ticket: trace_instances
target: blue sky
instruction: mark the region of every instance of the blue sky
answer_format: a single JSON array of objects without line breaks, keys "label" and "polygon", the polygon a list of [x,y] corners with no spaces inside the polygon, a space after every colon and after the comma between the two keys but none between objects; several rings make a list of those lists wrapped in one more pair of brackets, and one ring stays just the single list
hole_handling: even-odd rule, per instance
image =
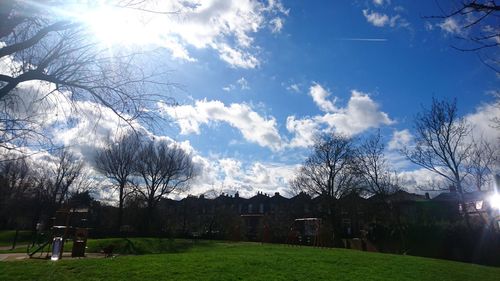
[{"label": "blue sky", "polygon": [[[183,89],[174,92],[181,106],[165,115],[172,119],[170,127],[158,133],[167,135],[179,141],[187,141],[202,156],[215,162],[225,159],[237,162],[238,166],[223,167],[213,185],[235,186],[253,184],[244,180],[252,176],[255,165],[295,167],[305,159],[310,148],[306,145],[291,145],[297,132],[288,128],[290,117],[302,121],[315,119],[321,131],[339,131],[359,136],[380,128],[388,144],[396,133],[406,130],[411,135],[413,117],[424,106],[429,106],[433,98],[457,98],[462,115],[477,114],[482,106],[492,102],[491,92],[498,89],[498,78],[472,52],[461,52],[450,48],[455,42],[456,31],[443,25],[443,20],[424,17],[441,14],[434,1],[391,1],[353,1],[282,1],[283,11],[262,14],[268,24],[277,16],[282,20],[282,27],[275,31],[264,22],[256,32],[247,32],[253,41],[248,48],[240,48],[259,60],[256,66],[244,66],[221,59],[221,53],[210,47],[198,48],[188,43],[183,45],[193,61],[176,58],[168,62],[172,69],[171,80],[181,84]],[[337,117],[330,126],[316,120],[327,115],[344,114],[340,120],[349,124],[353,113],[345,113],[351,102],[362,111],[367,106],[375,110],[372,115],[354,116],[367,126],[356,129],[343,127]],[[266,136],[254,137],[237,123],[238,116],[216,118],[216,114],[249,114],[249,110],[263,120],[255,120],[254,134],[259,134],[260,125],[267,122],[267,133],[274,134],[274,140],[260,140]],[[195,129],[179,122],[191,122],[194,115],[206,114],[211,110],[220,111],[198,122]],[[314,86],[324,94],[323,109],[333,105],[333,110],[322,110],[322,105],[313,99],[311,91]],[[285,189],[270,182],[259,186],[264,190]],[[240,180],[234,180],[226,169],[238,169]],[[404,172],[416,168],[410,165],[396,163]],[[357,102],[353,98],[353,90],[364,99]],[[387,151],[394,158],[400,160],[395,151]],[[227,36],[227,43],[235,39]],[[182,114],[191,109],[193,114]]]},{"label": "blue sky", "polygon": [[[169,72],[169,81],[181,85],[170,92],[180,106],[159,105],[162,115],[169,120],[167,124],[149,130],[151,135],[180,143],[193,155],[201,174],[189,193],[200,194],[209,189],[252,195],[259,191],[289,193],[288,182],[293,176],[295,170],[308,156],[314,133],[337,132],[360,137],[380,129],[387,146],[386,154],[410,188],[435,180],[436,176],[408,163],[398,152],[402,146],[411,145],[413,117],[424,107],[428,107],[433,98],[457,98],[461,114],[473,124],[475,135],[484,135],[488,140],[497,141],[500,133],[489,126],[490,119],[500,115],[500,109],[494,107],[491,92],[498,91],[499,78],[478,59],[477,53],[458,51],[450,47],[457,43],[456,37],[466,35],[460,28],[470,18],[430,19],[425,17],[441,13],[435,1],[368,0],[364,1],[300,1],[209,0],[203,1],[152,1],[152,9],[179,11],[174,16],[150,15],[146,21],[140,21],[134,11],[105,9],[77,13],[94,31],[97,38],[110,45],[136,44],[157,49],[154,59],[147,62],[149,69],[161,68]],[[99,129],[95,129],[82,117],[70,128],[57,128],[54,139],[78,150],[84,155],[99,142],[88,138],[88,131],[97,132],[96,139],[108,136],[116,127],[116,116],[100,117]],[[86,119],[94,110],[81,103]]]}]

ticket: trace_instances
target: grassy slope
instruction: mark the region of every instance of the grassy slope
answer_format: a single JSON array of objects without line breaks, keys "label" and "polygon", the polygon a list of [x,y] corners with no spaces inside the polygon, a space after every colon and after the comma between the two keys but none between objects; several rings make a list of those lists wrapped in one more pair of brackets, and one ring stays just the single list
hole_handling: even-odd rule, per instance
[{"label": "grassy slope", "polygon": [[111,259],[98,259],[64,260],[57,262],[34,260],[0,263],[0,280],[161,280],[365,280],[496,280],[500,275],[500,268],[496,268],[416,257],[371,253],[339,249],[323,249],[304,247],[291,247],[280,245],[264,245],[248,243],[223,243],[201,242],[193,247],[186,241],[177,241],[173,244],[151,240],[142,244],[134,243],[136,248],[156,248],[163,243],[168,251],[177,253],[134,256],[121,256]]}]

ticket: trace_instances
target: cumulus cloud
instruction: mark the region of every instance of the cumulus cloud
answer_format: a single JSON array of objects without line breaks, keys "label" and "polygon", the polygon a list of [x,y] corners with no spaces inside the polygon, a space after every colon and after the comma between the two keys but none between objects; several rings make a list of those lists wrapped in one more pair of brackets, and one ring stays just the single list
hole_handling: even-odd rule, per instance
[{"label": "cumulus cloud", "polygon": [[334,113],[328,113],[318,118],[322,122],[328,124],[329,128],[333,129],[338,132],[350,135],[358,134],[370,128],[376,128],[382,125],[390,125],[395,122],[389,118],[388,114],[379,110],[379,106],[368,94],[355,90],[351,90],[351,97],[346,108],[343,108]]},{"label": "cumulus cloud", "polygon": [[[397,13],[394,15],[390,15],[383,13],[381,13],[367,9],[363,9],[362,11],[365,18],[369,23],[377,27],[383,27],[388,26],[394,28],[404,28],[411,29],[410,24],[401,14]],[[394,10],[397,12],[402,12],[405,10],[401,7],[396,7]],[[380,6],[384,4],[384,1],[374,1],[375,4]],[[390,4],[390,2],[385,0],[386,4]]]},{"label": "cumulus cloud", "polygon": [[306,147],[313,144],[315,135],[322,132],[336,132],[348,135],[355,135],[371,128],[377,128],[386,125],[390,125],[394,123],[387,113],[380,111],[379,106],[368,94],[355,90],[351,90],[351,96],[346,107],[335,107],[333,102],[327,99],[330,94],[320,85],[316,83],[310,88],[310,94],[316,104],[320,110],[325,111],[326,114],[298,119],[294,116],[287,117],[287,125],[286,127],[289,132],[294,134],[294,136],[288,145],[291,147]]},{"label": "cumulus cloud", "polygon": [[202,48],[211,48],[219,53],[219,57],[233,67],[244,68],[255,68],[260,64],[260,60],[256,57],[255,52],[258,48],[253,46],[254,34],[266,26],[271,26],[271,32],[279,32],[283,26],[284,22],[283,17],[288,14],[288,10],[284,8],[280,1],[270,1],[266,3],[250,0],[227,1],[223,0],[203,1],[179,0],[161,4],[161,10],[178,11],[178,15],[169,17],[155,17],[149,20],[153,26],[161,26],[163,35],[159,41],[163,41],[163,45],[171,51],[174,57],[191,61],[194,60],[187,51],[187,47]]},{"label": "cumulus cloud", "polygon": [[491,103],[489,104],[484,104],[476,108],[475,112],[472,113],[465,116],[465,118],[472,126],[472,135],[476,138],[482,137],[490,143],[497,143],[500,138],[500,130],[493,127],[493,118],[499,118],[500,114],[500,104]]},{"label": "cumulus cloud", "polygon": [[293,148],[294,147],[308,147],[313,145],[315,136],[319,133],[320,124],[315,120],[307,118],[302,119],[298,119],[294,116],[287,116],[286,127],[289,132],[294,134],[294,136],[288,145]]},{"label": "cumulus cloud", "polygon": [[390,20],[388,16],[386,14],[382,14],[377,12],[371,11],[367,9],[364,9],[362,12],[367,21],[373,25],[378,27],[382,27],[388,24]]},{"label": "cumulus cloud", "polygon": [[393,135],[391,139],[388,144],[388,149],[393,150],[397,150],[402,149],[409,145],[412,139],[412,135],[408,129],[403,129],[405,130],[398,131],[394,131]]},{"label": "cumulus cloud", "polygon": [[245,162],[239,159],[233,158],[205,157],[197,156],[201,159],[199,167],[202,167],[201,173],[193,182],[189,193],[194,194],[214,193],[212,191],[216,191],[215,193],[226,193],[233,194],[237,192],[244,197],[250,197],[254,195],[259,191],[270,194],[278,192],[286,196],[290,193],[288,182],[293,178],[295,171],[299,165],[280,163],[254,161],[256,162]]},{"label": "cumulus cloud", "polygon": [[448,185],[445,179],[441,176],[435,173],[423,168],[413,169],[415,170],[403,171],[398,174],[400,181],[401,185],[406,187],[410,191],[422,193],[426,191],[434,190],[435,191],[444,190],[448,189]]},{"label": "cumulus cloud", "polygon": [[185,134],[200,133],[200,125],[204,124],[207,125],[213,122],[224,122],[239,130],[247,141],[252,142],[264,147],[267,147],[273,150],[280,150],[282,147],[282,141],[277,129],[276,119],[272,118],[267,118],[263,117],[251,109],[248,105],[244,104],[233,103],[228,106],[219,101],[213,101],[201,100],[195,102],[195,105],[169,106],[160,103],[162,112],[174,119],[181,129],[181,134]]},{"label": "cumulus cloud", "polygon": [[334,105],[335,99],[333,102],[327,99],[330,95],[330,93],[319,84],[315,82],[314,82],[312,86],[310,87],[309,92],[310,95],[321,110],[325,112],[333,112],[337,110]]}]

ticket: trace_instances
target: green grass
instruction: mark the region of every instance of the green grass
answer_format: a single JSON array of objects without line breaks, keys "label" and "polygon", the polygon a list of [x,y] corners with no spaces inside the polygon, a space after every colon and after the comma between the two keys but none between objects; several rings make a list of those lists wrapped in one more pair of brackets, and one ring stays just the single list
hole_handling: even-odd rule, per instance
[{"label": "green grass", "polygon": [[[292,247],[281,245],[263,245],[251,243],[208,242],[202,241],[195,244],[188,240],[130,239],[137,251],[167,251],[168,253],[131,256],[119,256],[115,258],[99,259],[62,260],[57,262],[42,260],[31,260],[7,262],[0,262],[0,280],[430,280],[434,281],[441,280],[497,280],[500,275],[500,268],[490,267],[417,257],[372,253],[340,249],[330,249],[303,247]],[[89,241],[89,248],[119,242],[117,250],[126,251],[128,242],[121,239],[109,239]]]},{"label": "green grass", "polygon": [[[0,247],[4,247],[11,246],[15,236],[15,231],[13,230],[9,230],[5,231],[0,231]],[[19,231],[19,232],[16,244],[27,244],[30,240],[31,242],[32,235],[31,231]]]},{"label": "green grass", "polygon": [[[105,247],[112,245],[115,247],[113,253],[124,255],[139,255],[146,254],[169,253],[174,253],[182,251],[193,246],[192,240],[181,240],[150,238],[108,238],[104,239],[89,239],[87,245],[87,252],[92,253],[99,253]],[[26,253],[26,247],[17,247],[16,249],[10,250],[0,250],[0,254],[9,253]],[[67,241],[64,245],[65,251],[70,252],[72,248],[72,241]],[[195,246],[200,247],[207,244],[209,242],[199,240]],[[44,251],[48,251],[48,246],[45,247]]]}]

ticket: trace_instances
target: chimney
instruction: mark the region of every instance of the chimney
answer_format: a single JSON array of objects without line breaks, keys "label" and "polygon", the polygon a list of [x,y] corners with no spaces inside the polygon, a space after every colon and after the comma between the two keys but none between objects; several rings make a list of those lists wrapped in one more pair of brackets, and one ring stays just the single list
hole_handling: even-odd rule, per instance
[{"label": "chimney", "polygon": [[275,192],[275,196],[279,196],[281,194],[279,192]]},{"label": "chimney", "polygon": [[428,192],[425,193],[425,198],[428,200],[430,200],[430,196]]},{"label": "chimney", "polygon": [[450,192],[456,192],[456,187],[454,185],[450,185],[449,188]]},{"label": "chimney", "polygon": [[237,191],[234,195],[235,198],[239,198],[239,194]]}]

